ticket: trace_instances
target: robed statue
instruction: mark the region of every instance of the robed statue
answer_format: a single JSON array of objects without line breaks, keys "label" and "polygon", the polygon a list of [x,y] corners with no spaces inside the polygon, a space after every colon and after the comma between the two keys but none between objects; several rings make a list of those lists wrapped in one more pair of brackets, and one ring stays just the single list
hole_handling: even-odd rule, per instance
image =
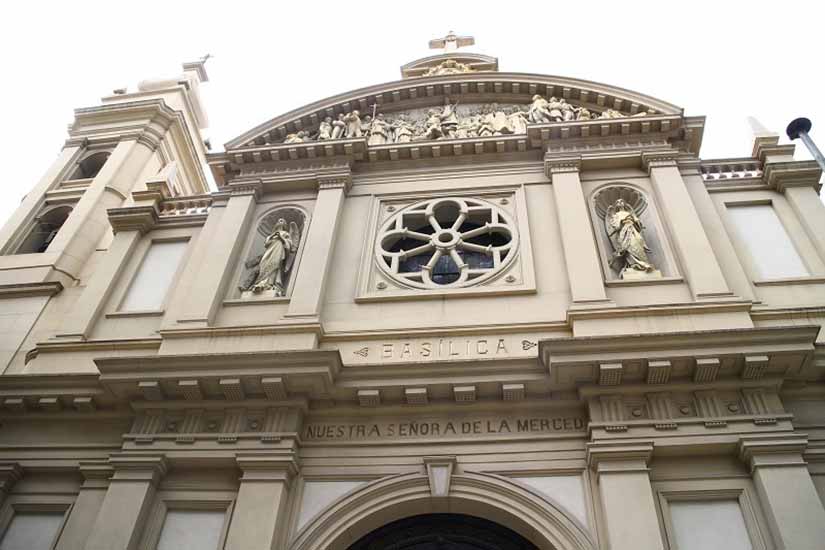
[{"label": "robed statue", "polygon": [[240,290],[258,293],[269,290],[274,290],[276,296],[283,296],[285,292],[284,284],[286,275],[291,271],[300,239],[300,232],[297,224],[293,221],[288,224],[282,217],[276,222],[264,243],[264,251],[262,255],[247,262],[246,267],[254,270],[240,286]]},{"label": "robed statue", "polygon": [[644,228],[633,207],[620,197],[606,209],[605,218],[605,227],[614,252],[610,266],[619,271],[621,279],[642,276],[656,272],[656,268],[650,263],[647,253],[651,250],[647,247],[643,234]]}]

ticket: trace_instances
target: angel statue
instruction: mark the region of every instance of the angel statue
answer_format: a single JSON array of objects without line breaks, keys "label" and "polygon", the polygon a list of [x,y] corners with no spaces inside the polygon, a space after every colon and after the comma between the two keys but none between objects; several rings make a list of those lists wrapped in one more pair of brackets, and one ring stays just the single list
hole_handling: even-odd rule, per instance
[{"label": "angel statue", "polygon": [[650,249],[646,245],[642,232],[644,228],[633,207],[620,198],[607,208],[605,215],[605,225],[607,233],[614,250],[613,258],[610,263],[613,268],[619,270],[622,279],[655,274],[657,270],[649,261],[647,253]]},{"label": "angel statue", "polygon": [[274,290],[276,296],[283,296],[285,291],[284,286],[284,275],[289,273],[294,263],[295,255],[300,238],[299,228],[293,220],[287,227],[287,223],[282,217],[275,224],[264,243],[265,248],[263,253],[259,258],[255,258],[246,263],[246,267],[250,269],[257,268],[240,286],[240,290],[258,293],[268,290]]}]

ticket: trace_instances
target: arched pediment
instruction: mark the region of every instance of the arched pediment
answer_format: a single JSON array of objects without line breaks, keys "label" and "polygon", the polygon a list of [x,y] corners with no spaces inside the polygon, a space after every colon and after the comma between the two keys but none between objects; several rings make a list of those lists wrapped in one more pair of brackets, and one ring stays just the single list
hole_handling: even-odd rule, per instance
[{"label": "arched pediment", "polygon": [[461,105],[490,104],[528,106],[535,95],[563,99],[575,108],[586,108],[597,116],[609,110],[628,117],[645,113],[652,115],[682,115],[683,109],[670,103],[629,90],[589,81],[562,77],[521,73],[482,72],[467,73],[411,78],[364,88],[326,98],[274,118],[242,134],[225,145],[227,151],[243,148],[283,143],[287,136],[304,131],[311,135],[317,131],[320,124],[327,116],[335,120],[339,115],[359,111],[362,116],[371,115],[374,105],[377,112],[390,116],[405,112],[443,106],[448,103],[457,103]]}]

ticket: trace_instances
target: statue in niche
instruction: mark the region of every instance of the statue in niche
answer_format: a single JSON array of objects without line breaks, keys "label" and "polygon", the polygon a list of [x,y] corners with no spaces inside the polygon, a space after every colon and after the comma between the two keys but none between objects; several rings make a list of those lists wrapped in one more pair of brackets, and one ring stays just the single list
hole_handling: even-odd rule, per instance
[{"label": "statue in niche", "polygon": [[338,116],[337,120],[332,122],[333,129],[332,127],[331,139],[340,139],[344,137],[346,133],[347,123],[345,119],[345,115],[341,112]]},{"label": "statue in niche", "polygon": [[614,252],[610,265],[614,269],[618,270],[621,279],[635,279],[651,276],[660,277],[661,273],[650,263],[647,253],[651,250],[647,247],[643,234],[644,228],[633,207],[620,197],[605,210],[605,227]]},{"label": "statue in niche", "polygon": [[320,124],[317,138],[319,141],[332,139],[332,133],[333,129],[331,117],[326,117]]},{"label": "statue in niche", "polygon": [[284,284],[285,276],[291,271],[300,238],[300,231],[297,224],[293,221],[288,224],[284,218],[280,218],[274,225],[270,233],[264,241],[264,253],[244,263],[246,268],[252,270],[239,286],[240,290],[259,293],[273,289],[275,296],[283,296],[285,292]]}]

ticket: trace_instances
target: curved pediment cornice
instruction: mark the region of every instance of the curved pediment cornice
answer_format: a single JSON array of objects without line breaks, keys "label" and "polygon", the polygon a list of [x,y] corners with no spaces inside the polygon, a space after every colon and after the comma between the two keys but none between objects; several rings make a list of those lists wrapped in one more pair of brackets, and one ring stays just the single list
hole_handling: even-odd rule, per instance
[{"label": "curved pediment cornice", "polygon": [[376,104],[379,113],[392,113],[413,109],[444,105],[446,100],[468,103],[514,103],[528,105],[534,94],[563,98],[572,104],[598,112],[613,109],[629,116],[644,112],[661,115],[682,115],[683,109],[665,101],[622,88],[584,80],[555,76],[524,73],[472,72],[470,73],[411,78],[367,87],[326,98],[278,116],[248,131],[225,144],[227,152],[240,148],[280,143],[290,134],[303,130],[314,130],[326,116],[334,117],[357,109],[367,115]]}]

